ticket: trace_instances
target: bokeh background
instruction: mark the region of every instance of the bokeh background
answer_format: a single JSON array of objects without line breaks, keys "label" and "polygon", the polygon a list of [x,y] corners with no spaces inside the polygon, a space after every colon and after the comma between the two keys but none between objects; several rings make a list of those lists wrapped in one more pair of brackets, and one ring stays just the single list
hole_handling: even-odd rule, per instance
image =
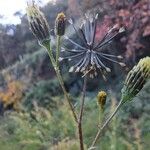
[{"label": "bokeh background", "polygon": [[[49,62],[49,58],[45,50],[39,46],[37,41],[30,31],[28,26],[27,17],[25,13],[26,1],[22,0],[24,5],[18,3],[17,9],[17,0],[10,3],[7,1],[6,9],[0,9],[0,150],[78,150],[78,142],[76,130],[71,114],[64,100],[63,94],[56,78],[54,70]],[[107,28],[115,24],[126,27],[126,33],[124,36],[114,40],[106,49],[107,53],[118,54],[123,56],[123,60],[126,64],[126,68],[121,68],[114,64],[105,63],[109,65],[113,68],[111,73],[107,77],[107,81],[104,81],[100,74],[97,78],[88,80],[87,92],[85,105],[84,122],[83,129],[85,146],[88,147],[95,135],[99,117],[99,110],[96,101],[96,96],[99,90],[105,90],[108,96],[107,98],[105,114],[107,116],[113,111],[117,103],[120,99],[120,89],[122,88],[125,77],[129,70],[142,58],[146,56],[150,56],[150,1],[148,0],[88,0],[52,0],[42,1],[35,1],[39,4],[47,19],[51,29],[51,35],[53,33],[55,18],[59,12],[64,12],[67,18],[73,18],[77,24],[86,12],[97,12],[100,14],[96,36],[98,40],[103,36]],[[142,91],[132,102],[127,103],[113,120],[106,133],[98,144],[98,150],[148,150],[150,146],[149,140],[150,138],[150,83],[147,84]],[[68,73],[69,63],[65,60],[61,65],[63,76],[67,90],[72,94],[72,102],[78,110],[82,87],[82,79],[80,74]],[[67,23],[66,32],[71,38],[76,39],[76,36],[72,28]],[[4,1],[0,0],[0,5],[4,7]],[[5,16],[4,10],[9,13]],[[68,47],[73,48],[65,41]],[[13,10],[10,15],[10,10]]]}]

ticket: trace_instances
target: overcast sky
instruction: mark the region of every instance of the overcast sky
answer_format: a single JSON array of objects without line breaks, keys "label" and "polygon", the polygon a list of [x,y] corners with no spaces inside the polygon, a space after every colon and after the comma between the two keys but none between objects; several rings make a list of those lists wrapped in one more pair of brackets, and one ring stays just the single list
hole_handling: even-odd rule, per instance
[{"label": "overcast sky", "polygon": [[[14,14],[15,12],[20,11],[24,14],[25,12],[26,5],[27,1],[31,1],[29,0],[0,0],[0,23],[5,24],[16,24],[20,23],[20,21],[19,17],[15,17]],[[50,1],[56,1],[54,0],[34,0],[37,2],[42,1],[43,5],[44,4]],[[1,16],[3,16],[3,19],[1,19]]]}]

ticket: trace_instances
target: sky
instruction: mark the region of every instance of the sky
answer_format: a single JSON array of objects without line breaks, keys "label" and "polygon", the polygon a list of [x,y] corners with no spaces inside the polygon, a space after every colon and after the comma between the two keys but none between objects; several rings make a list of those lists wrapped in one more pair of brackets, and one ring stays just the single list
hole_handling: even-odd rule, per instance
[{"label": "sky", "polygon": [[[0,24],[19,24],[20,22],[20,20],[18,16],[14,16],[14,13],[18,11],[19,11],[23,14],[25,14],[26,5],[27,1],[31,1],[29,0],[0,0],[0,20]],[[43,5],[50,1],[56,1],[54,0],[35,0],[35,2],[41,4],[39,5]],[[2,19],[1,17],[2,15],[3,17]]]}]

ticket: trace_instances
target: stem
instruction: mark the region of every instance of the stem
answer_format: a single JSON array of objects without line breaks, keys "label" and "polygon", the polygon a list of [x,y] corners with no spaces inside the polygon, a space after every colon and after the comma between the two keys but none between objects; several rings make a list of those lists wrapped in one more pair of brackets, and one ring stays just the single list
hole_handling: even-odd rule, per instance
[{"label": "stem", "polygon": [[[48,52],[48,54],[53,66],[56,73],[56,75],[58,79],[64,94],[65,98],[66,99],[69,106],[73,115],[75,122],[78,122],[77,116],[75,112],[74,108],[70,100],[70,98],[68,94],[64,85],[64,82],[60,72],[58,61],[57,61],[58,59],[55,61],[52,51],[50,44],[51,43],[43,43],[43,45],[42,45]],[[58,53],[57,56],[58,58],[59,54],[60,49],[59,51],[60,45],[60,35],[58,38],[57,48],[59,48],[55,51]]]},{"label": "stem", "polygon": [[58,67],[56,67],[55,72],[56,70],[56,74],[62,89],[64,94],[65,98],[67,101],[72,112],[73,116],[75,120],[75,122],[78,122],[77,116],[74,109],[73,105],[72,105],[68,94],[64,85],[64,82],[60,73],[60,71]]},{"label": "stem", "polygon": [[59,63],[58,65],[59,62],[58,59],[59,61],[60,52],[60,48],[61,36],[57,35],[57,41],[56,54],[56,64],[58,67]]},{"label": "stem", "polygon": [[44,43],[39,43],[40,45],[41,46],[45,48],[48,53],[49,57],[54,68],[56,67],[55,63],[56,64],[51,48],[50,41],[49,40],[45,40],[45,41],[42,42]]},{"label": "stem", "polygon": [[100,127],[95,137],[93,142],[92,143],[92,144],[89,149],[89,150],[93,148],[94,148],[95,145],[98,139],[105,128],[106,126],[107,128],[107,126],[112,119],[118,111],[122,105],[123,103],[123,98],[119,103],[115,110],[106,121],[101,128]]},{"label": "stem", "polygon": [[73,106],[71,102],[68,94],[64,85],[64,82],[60,72],[59,65],[59,61],[58,61],[60,54],[60,48],[61,36],[57,35],[57,40],[56,55],[56,68],[55,69],[57,77],[59,81],[64,94],[65,98],[67,101],[74,117],[74,118],[77,123],[77,117]]},{"label": "stem", "polygon": [[83,112],[84,108],[85,99],[86,89],[87,82],[87,78],[85,75],[84,79],[83,88],[82,94],[81,105],[79,116],[78,125],[78,130],[80,145],[80,150],[84,150],[83,136],[82,125]]},{"label": "stem", "polygon": [[78,133],[80,145],[80,150],[84,150],[83,138],[82,127],[82,123],[80,123],[82,122],[78,123]]},{"label": "stem", "polygon": [[105,111],[101,109],[103,108],[99,108],[99,123],[98,121],[99,128],[101,124],[103,119],[104,112]]}]

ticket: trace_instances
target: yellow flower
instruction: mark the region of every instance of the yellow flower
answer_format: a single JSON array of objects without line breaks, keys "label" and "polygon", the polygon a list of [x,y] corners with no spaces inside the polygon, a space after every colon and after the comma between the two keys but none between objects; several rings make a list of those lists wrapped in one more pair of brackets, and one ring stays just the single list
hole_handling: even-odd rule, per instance
[{"label": "yellow flower", "polygon": [[104,110],[105,102],[106,104],[106,99],[107,95],[106,92],[102,91],[100,91],[97,96],[97,103],[99,107],[103,110]]}]

